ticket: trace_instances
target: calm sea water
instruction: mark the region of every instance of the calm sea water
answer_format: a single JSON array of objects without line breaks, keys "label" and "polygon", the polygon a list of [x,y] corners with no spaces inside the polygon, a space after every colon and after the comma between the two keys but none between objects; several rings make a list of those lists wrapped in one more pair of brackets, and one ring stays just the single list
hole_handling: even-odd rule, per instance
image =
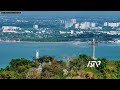
[{"label": "calm sea water", "polygon": [[[38,50],[40,54],[40,56],[46,55],[50,55],[62,60],[65,59],[62,57],[66,56],[75,57],[73,56],[78,56],[80,54],[86,54],[90,56],[92,56],[92,50],[91,46],[90,46],[86,43],[82,43],[79,45],[78,45],[71,43],[29,43],[21,42],[17,43],[7,42],[0,42],[0,69],[2,66],[2,68],[9,64],[9,63],[12,59],[19,58],[26,58],[32,60],[32,59],[35,55],[36,50]],[[99,58],[103,58],[103,57],[108,59],[119,60],[120,60],[120,43],[118,44],[113,43],[105,44],[101,44],[103,43],[99,44],[96,48],[96,57]]]}]

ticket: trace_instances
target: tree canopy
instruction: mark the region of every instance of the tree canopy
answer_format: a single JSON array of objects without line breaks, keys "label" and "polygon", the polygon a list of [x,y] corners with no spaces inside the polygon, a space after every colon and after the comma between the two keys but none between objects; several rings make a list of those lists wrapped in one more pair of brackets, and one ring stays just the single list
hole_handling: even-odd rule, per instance
[{"label": "tree canopy", "polygon": [[[4,68],[1,68],[0,71],[0,78],[3,79],[120,79],[120,61],[110,60],[108,60],[104,58],[99,58],[96,60],[101,61],[101,65],[98,67],[87,67],[87,65],[88,61],[93,60],[90,56],[84,55],[80,55],[77,57],[71,58],[71,60],[69,62],[61,61],[55,58],[56,57],[48,56],[43,56],[36,60],[31,60],[33,61],[24,58],[16,59],[12,59],[9,64],[9,65]],[[69,65],[66,64],[69,63]]]}]

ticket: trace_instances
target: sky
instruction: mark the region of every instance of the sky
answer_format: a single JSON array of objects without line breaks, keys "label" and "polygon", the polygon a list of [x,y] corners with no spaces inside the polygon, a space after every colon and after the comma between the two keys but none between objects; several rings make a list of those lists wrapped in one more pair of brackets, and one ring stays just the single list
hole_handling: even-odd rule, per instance
[{"label": "sky", "polygon": [[38,15],[49,16],[120,16],[120,11],[32,11],[30,12],[21,12],[24,14],[34,15],[34,14]]},{"label": "sky", "polygon": [[115,17],[116,16],[120,16],[120,11],[22,11],[22,15],[34,15],[47,16],[114,16]]}]

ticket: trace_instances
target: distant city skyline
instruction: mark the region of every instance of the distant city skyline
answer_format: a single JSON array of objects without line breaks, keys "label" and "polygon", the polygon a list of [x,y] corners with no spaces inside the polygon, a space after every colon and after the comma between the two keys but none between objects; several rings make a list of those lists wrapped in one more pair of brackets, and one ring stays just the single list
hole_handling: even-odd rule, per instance
[{"label": "distant city skyline", "polygon": [[21,15],[34,15],[47,16],[77,16],[75,17],[82,16],[114,16],[112,17],[120,16],[120,11],[20,11],[22,12]]}]

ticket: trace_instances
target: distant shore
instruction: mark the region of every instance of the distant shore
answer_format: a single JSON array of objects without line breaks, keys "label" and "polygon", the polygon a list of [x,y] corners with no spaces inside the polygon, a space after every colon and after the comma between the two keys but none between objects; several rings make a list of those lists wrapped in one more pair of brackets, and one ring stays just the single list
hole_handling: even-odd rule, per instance
[{"label": "distant shore", "polygon": [[[53,44],[57,43],[55,44],[60,43],[62,43],[60,44],[65,43],[70,43],[75,44],[86,43],[88,42],[75,41],[63,41],[53,42],[55,41],[49,42],[44,42],[32,41],[11,41],[7,40],[9,41],[0,41],[0,42],[4,42],[9,43],[9,42],[12,43],[42,43],[40,44],[44,43],[42,44],[52,43],[50,44],[55,43]],[[120,43],[120,42],[106,42],[109,43],[117,43],[115,44],[119,43]],[[103,41],[103,43],[104,43],[104,42]]]},{"label": "distant shore", "polygon": [[[9,43],[7,42],[19,43],[74,43],[79,41],[67,41],[63,42],[65,41],[59,42],[41,42],[29,41],[0,41],[1,42],[5,42]],[[79,42],[82,43],[87,43],[85,42]]]},{"label": "distant shore", "polygon": [[74,43],[70,41],[66,42],[40,42],[28,41],[21,41],[19,42],[30,43]]}]

